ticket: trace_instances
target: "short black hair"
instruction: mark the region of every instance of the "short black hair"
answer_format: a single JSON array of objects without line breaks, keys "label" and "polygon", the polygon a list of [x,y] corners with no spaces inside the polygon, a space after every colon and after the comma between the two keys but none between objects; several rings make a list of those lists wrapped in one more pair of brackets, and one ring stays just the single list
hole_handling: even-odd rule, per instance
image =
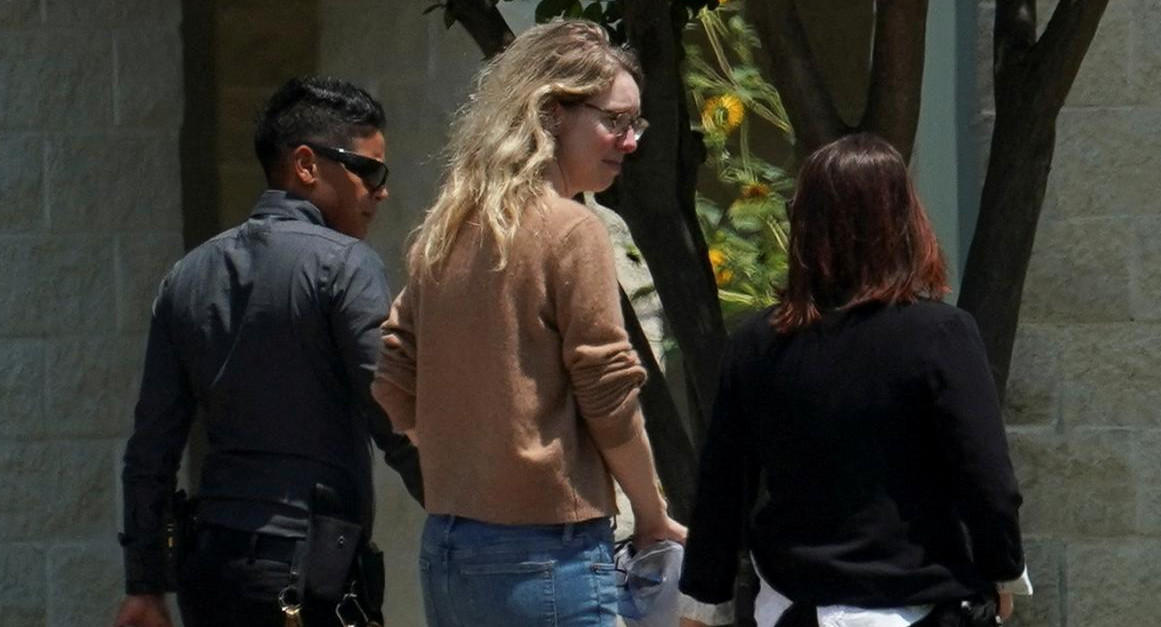
[{"label": "short black hair", "polygon": [[290,79],[266,101],[257,118],[254,142],[256,155],[270,182],[280,162],[289,151],[308,141],[317,142],[340,148],[351,148],[350,140],[356,137],[364,137],[384,129],[385,117],[381,104],[363,89],[347,81],[335,78],[306,76]]}]

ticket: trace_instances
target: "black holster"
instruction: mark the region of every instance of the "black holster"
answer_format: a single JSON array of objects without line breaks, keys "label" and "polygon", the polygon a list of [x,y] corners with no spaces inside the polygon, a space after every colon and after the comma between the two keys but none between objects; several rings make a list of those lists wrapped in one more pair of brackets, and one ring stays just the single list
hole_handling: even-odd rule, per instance
[{"label": "black holster", "polygon": [[322,485],[315,485],[303,570],[306,595],[328,603],[340,603],[349,592],[355,595],[362,610],[371,620],[381,622],[385,580],[385,571],[382,551],[369,540],[362,526],[338,516],[345,510],[334,491]]},{"label": "black holster", "polygon": [[355,558],[363,541],[361,525],[338,518],[315,514],[311,514],[306,545],[305,565],[303,573],[306,592],[308,596],[330,603],[337,603],[348,590],[348,584],[352,578]]},{"label": "black holster", "polygon": [[367,542],[357,556],[359,591],[365,611],[371,619],[381,624],[384,622],[383,611],[386,584],[385,576],[384,552],[372,542]]}]

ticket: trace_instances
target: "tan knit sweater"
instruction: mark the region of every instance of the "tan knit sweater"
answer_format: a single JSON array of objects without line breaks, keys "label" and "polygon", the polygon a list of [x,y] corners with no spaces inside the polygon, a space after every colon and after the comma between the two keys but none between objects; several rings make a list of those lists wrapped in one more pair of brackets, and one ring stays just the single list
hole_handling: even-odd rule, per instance
[{"label": "tan knit sweater", "polygon": [[616,513],[611,479],[599,451],[645,436],[636,394],[646,375],[628,341],[620,308],[612,249],[604,225],[581,204],[554,198],[546,210],[527,213],[513,242],[507,267],[497,272],[495,246],[477,223],[463,226],[437,279],[412,275],[383,326],[383,343],[372,391],[387,412],[396,431],[416,430],[428,513],[452,514],[500,524],[539,524],[578,521]]}]

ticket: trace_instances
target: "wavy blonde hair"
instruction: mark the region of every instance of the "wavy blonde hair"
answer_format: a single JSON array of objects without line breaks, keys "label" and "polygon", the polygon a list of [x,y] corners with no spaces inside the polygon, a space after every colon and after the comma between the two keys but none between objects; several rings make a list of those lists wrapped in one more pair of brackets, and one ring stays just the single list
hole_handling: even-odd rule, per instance
[{"label": "wavy blonde hair", "polygon": [[543,207],[548,189],[546,171],[556,155],[554,104],[575,104],[609,88],[620,71],[628,71],[640,85],[642,72],[633,52],[611,44],[603,27],[584,20],[559,20],[531,28],[520,35],[477,75],[475,92],[458,114],[446,152],[447,160],[440,192],[417,232],[410,259],[412,274],[433,274],[448,255],[463,223],[477,214],[498,248],[497,270],[506,267],[510,246],[526,210]]}]

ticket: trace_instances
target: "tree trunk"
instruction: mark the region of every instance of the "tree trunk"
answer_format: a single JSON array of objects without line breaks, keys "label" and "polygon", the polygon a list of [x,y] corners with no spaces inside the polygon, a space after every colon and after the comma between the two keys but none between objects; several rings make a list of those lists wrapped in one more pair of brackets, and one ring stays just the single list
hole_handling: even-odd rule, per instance
[{"label": "tree trunk", "polygon": [[696,473],[692,471],[696,466],[696,455],[688,434],[683,427],[680,413],[667,386],[665,378],[650,348],[650,344],[640,324],[627,294],[621,289],[620,294],[627,332],[647,372],[648,377],[639,394],[639,401],[646,419],[645,424],[648,436],[653,448],[656,467],[669,504],[669,514],[684,525],[688,523],[695,491]]},{"label": "tree trunk", "polygon": [[1061,0],[1043,34],[1037,42],[1035,0],[999,0],[996,9],[994,56],[996,117],[979,215],[963,276],[958,305],[973,314],[980,327],[1000,396],[1005,393],[1025,277],[1040,215],[1055,144],[1056,121],[1109,0]]},{"label": "tree trunk", "polygon": [[514,35],[503,16],[495,6],[495,3],[478,0],[446,0],[444,7],[445,13],[444,17],[445,23],[449,26],[454,22],[460,23],[470,35],[487,58],[491,58],[503,50],[514,39]]},{"label": "tree trunk", "polygon": [[[867,106],[859,123],[852,127],[844,123],[822,78],[821,71],[814,58],[795,0],[750,0],[746,5],[747,16],[757,31],[764,53],[756,55],[765,72],[773,78],[794,129],[796,153],[800,161],[821,146],[846,134],[863,131],[876,133],[891,143],[909,161],[913,148],[918,122],[923,73],[927,7],[927,0],[880,0],[876,4],[875,32],[868,62],[869,76]],[[852,54],[867,54],[860,50],[851,50]]]},{"label": "tree trunk", "polygon": [[762,47],[756,57],[766,74],[773,77],[773,82],[782,100],[795,135],[795,151],[800,161],[817,148],[852,130],[843,122],[826,86],[809,45],[805,29],[794,0],[748,0],[745,5],[746,14],[756,31]]},{"label": "tree trunk", "polygon": [[717,386],[717,370],[726,339],[712,268],[709,263],[707,247],[698,225],[694,201],[698,167],[705,153],[700,140],[690,128],[685,89],[678,67],[682,54],[680,32],[670,15],[669,0],[636,0],[622,3],[629,43],[637,50],[644,70],[643,114],[650,122],[650,130],[637,152],[627,159],[623,177],[617,188],[616,210],[624,218],[649,267],[672,332],[680,348],[687,377],[691,378],[697,399],[691,408],[691,429],[696,445],[702,441]]},{"label": "tree trunk", "polygon": [[909,161],[913,151],[919,116],[925,55],[927,0],[879,0],[876,5],[876,21],[867,107],[859,129],[874,132],[888,141]]}]

